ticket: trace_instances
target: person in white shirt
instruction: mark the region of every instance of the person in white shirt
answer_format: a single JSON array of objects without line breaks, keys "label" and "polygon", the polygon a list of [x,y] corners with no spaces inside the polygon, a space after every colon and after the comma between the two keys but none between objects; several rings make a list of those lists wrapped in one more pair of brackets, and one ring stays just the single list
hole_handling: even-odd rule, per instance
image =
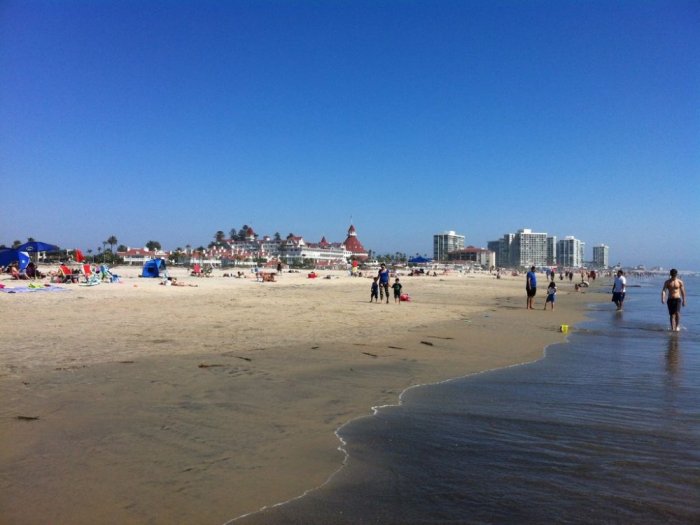
[{"label": "person in white shirt", "polygon": [[618,270],[616,278],[615,276],[612,292],[613,295],[612,300],[616,305],[618,311],[622,310],[626,292],[626,279],[622,270]]}]

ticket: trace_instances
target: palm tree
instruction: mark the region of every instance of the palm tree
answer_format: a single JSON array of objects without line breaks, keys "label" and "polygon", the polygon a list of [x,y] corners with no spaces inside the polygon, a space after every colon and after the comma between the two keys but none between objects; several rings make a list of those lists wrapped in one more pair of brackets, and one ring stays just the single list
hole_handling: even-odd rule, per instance
[{"label": "palm tree", "polygon": [[[89,258],[91,255],[93,250],[92,249],[88,249],[87,251]],[[93,261],[94,263],[94,258]]]},{"label": "palm tree", "polygon": [[219,230],[220,231],[217,231],[214,237],[215,238],[215,242],[218,244],[223,242],[225,238],[225,234],[223,231]]},{"label": "palm tree", "polygon": [[238,240],[244,241],[246,238],[249,227],[247,224],[244,224],[242,228],[239,230],[238,235]]},{"label": "palm tree", "polygon": [[110,245],[110,250],[113,254],[113,248],[117,243],[118,245],[118,241],[116,237],[117,236],[112,235],[107,239],[106,243]]},{"label": "palm tree", "polygon": [[14,248],[16,248],[22,244],[23,243],[19,240],[14,240],[12,246]]}]

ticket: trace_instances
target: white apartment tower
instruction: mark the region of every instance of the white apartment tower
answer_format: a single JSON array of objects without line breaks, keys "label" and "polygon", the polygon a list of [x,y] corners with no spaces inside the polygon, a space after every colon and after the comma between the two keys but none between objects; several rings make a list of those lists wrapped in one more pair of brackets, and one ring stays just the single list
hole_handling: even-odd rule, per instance
[{"label": "white apartment tower", "polygon": [[510,252],[510,264],[516,267],[547,266],[547,234],[533,232],[529,229],[520,229],[515,235],[512,242]]},{"label": "white apartment tower", "polygon": [[584,266],[584,253],[585,243],[582,241],[572,236],[566,236],[565,238],[557,242],[557,259],[560,266],[571,268],[578,268]]},{"label": "white apartment tower", "polygon": [[434,261],[448,261],[448,253],[465,248],[465,236],[459,235],[454,231],[446,231],[433,236],[433,257]]},{"label": "white apartment tower", "polygon": [[593,246],[593,261],[596,266],[602,268],[609,268],[609,246],[603,244],[598,245],[600,246]]}]

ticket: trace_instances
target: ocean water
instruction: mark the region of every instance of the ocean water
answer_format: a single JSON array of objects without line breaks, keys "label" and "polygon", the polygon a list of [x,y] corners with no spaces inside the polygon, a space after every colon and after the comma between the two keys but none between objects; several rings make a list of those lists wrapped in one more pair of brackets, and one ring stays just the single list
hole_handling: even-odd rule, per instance
[{"label": "ocean water", "polygon": [[667,309],[660,302],[661,279],[630,281],[624,312],[616,313],[613,303],[592,305],[591,319],[572,331],[568,343],[550,346],[541,361],[404,391],[401,405],[381,408],[372,416],[353,421],[338,431],[348,455],[347,464],[325,485],[297,499],[236,521],[242,523],[289,524],[501,524],[505,523],[700,524],[700,278],[685,277],[689,305],[683,312],[681,333],[669,333]]}]

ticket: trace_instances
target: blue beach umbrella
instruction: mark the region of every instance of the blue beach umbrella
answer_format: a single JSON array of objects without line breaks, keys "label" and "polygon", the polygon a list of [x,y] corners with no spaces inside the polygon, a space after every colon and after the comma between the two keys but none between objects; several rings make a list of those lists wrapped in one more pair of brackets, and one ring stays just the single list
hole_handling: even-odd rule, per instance
[{"label": "blue beach umbrella", "polygon": [[10,264],[15,261],[19,261],[19,270],[25,270],[30,260],[28,253],[15,249],[9,248],[0,250],[0,267],[4,267]]}]

